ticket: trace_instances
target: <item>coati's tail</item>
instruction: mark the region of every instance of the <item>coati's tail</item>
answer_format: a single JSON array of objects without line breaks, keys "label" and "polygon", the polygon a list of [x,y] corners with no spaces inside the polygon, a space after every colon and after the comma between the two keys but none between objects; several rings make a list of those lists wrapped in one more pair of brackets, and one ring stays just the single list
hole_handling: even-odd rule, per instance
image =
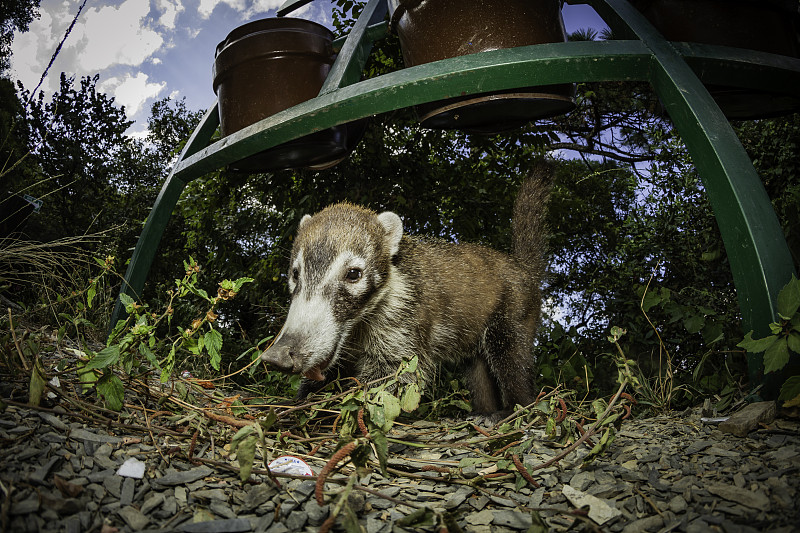
[{"label": "coati's tail", "polygon": [[552,184],[553,174],[552,167],[545,163],[539,163],[520,187],[514,206],[512,226],[513,238],[513,253],[515,258],[527,265],[537,280],[543,279],[546,268],[545,258],[547,235],[547,204]]}]

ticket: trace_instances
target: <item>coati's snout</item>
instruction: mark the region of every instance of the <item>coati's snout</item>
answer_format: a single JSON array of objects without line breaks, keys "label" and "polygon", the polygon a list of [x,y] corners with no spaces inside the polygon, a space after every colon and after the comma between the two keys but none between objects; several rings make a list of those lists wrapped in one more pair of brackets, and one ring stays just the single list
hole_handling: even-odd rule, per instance
[{"label": "coati's snout", "polygon": [[327,370],[336,365],[353,329],[363,319],[364,313],[380,298],[381,288],[387,284],[392,257],[397,253],[402,233],[402,222],[396,214],[389,212],[379,214],[348,204],[336,204],[313,216],[307,215],[301,220],[293,247],[290,266],[287,276],[289,290],[292,298],[285,324],[274,344],[261,355],[262,360],[282,371],[298,374],[315,381],[323,381]]}]

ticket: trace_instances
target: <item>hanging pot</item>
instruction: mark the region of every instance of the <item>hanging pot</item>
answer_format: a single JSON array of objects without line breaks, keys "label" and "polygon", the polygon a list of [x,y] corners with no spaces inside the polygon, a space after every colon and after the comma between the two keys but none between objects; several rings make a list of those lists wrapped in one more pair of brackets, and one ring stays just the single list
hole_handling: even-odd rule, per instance
[{"label": "hanging pot", "polygon": [[[643,14],[664,37],[671,41],[690,42],[734,47],[798,58],[800,50],[798,39],[798,5],[796,0],[631,0],[632,4]],[[708,84],[708,89],[723,112],[729,119],[749,119],[773,117],[794,112],[800,110],[800,95],[795,91],[785,91],[786,88],[778,88],[774,91]]]},{"label": "hanging pot", "polygon": [[[398,34],[406,66],[414,66],[443,59],[499,49],[555,42],[562,42],[566,40],[559,0],[388,0],[392,27]],[[574,84],[563,84],[525,88],[455,97],[448,100],[417,106],[416,110],[424,127],[444,129],[460,129],[474,133],[493,133],[519,127],[530,121],[565,113],[574,108]]]},{"label": "hanging pot", "polygon": [[[218,98],[221,136],[227,136],[259,121],[317,96],[335,59],[332,44],[333,34],[327,28],[310,21],[292,18],[268,18],[255,21],[236,28],[217,46],[213,71],[213,86]],[[364,130],[364,121],[336,126],[269,149],[236,163],[232,167],[239,170],[258,171],[300,167],[327,168],[344,159],[355,146]]]}]

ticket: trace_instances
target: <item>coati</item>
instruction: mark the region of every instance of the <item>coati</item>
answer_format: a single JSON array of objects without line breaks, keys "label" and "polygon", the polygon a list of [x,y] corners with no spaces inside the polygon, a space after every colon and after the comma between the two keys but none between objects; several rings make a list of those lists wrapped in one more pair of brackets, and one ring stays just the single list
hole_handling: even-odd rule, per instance
[{"label": "coati", "polygon": [[441,362],[463,363],[475,413],[495,413],[531,403],[535,399],[532,347],[540,318],[541,304],[540,285],[544,274],[545,220],[551,170],[542,164],[523,182],[513,207],[513,256],[480,245],[449,243],[404,235],[400,217],[392,212],[377,213],[349,203],[339,203],[302,218],[294,241],[288,274],[291,302],[286,322],[275,342],[261,356],[262,360],[282,370],[305,376],[299,392],[301,398],[338,374],[354,376],[363,383],[395,373],[402,359],[417,354],[422,378],[433,376]]}]

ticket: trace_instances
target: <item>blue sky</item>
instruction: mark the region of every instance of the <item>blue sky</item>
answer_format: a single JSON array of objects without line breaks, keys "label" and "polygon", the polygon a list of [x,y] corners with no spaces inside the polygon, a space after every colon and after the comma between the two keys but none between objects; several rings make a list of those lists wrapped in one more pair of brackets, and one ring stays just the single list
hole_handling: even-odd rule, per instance
[{"label": "blue sky", "polygon": [[[89,0],[67,40],[42,87],[48,96],[57,88],[60,72],[79,77],[100,73],[99,88],[116,98],[117,103],[125,106],[129,118],[137,122],[129,130],[133,133],[144,131],[151,103],[164,97],[185,98],[189,109],[197,110],[209,108],[215,100],[211,80],[211,70],[216,45],[235,27],[256,19],[274,15],[282,0]],[[41,0],[41,17],[32,23],[28,33],[14,35],[11,76],[22,81],[26,88],[33,89],[78,9],[80,0]],[[606,25],[589,6],[565,5],[562,11],[567,32],[588,27],[599,29]],[[292,14],[330,26],[331,2],[317,0]]]}]

